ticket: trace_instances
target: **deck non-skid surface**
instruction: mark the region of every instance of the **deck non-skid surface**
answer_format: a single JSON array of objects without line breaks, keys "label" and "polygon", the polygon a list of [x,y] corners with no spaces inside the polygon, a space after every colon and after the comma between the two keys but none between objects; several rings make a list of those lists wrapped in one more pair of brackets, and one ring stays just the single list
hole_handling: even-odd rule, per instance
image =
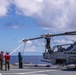
[{"label": "deck non-skid surface", "polygon": [[40,68],[36,67],[29,67],[28,69],[28,67],[21,69],[19,69],[15,67],[16,68],[12,68],[8,71],[0,71],[1,75],[76,75],[76,70],[64,70],[52,68],[46,68],[42,67],[44,68],[40,67],[42,68],[38,67]]}]

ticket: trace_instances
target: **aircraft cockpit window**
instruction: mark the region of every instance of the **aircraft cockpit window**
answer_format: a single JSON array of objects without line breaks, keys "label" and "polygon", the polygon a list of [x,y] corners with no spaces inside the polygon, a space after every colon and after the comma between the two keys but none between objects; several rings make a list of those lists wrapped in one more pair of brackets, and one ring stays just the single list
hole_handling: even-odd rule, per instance
[{"label": "aircraft cockpit window", "polygon": [[63,52],[65,50],[62,46],[58,46],[58,50],[59,52]]},{"label": "aircraft cockpit window", "polygon": [[58,47],[54,48],[53,52],[54,50],[54,52],[58,52],[58,48],[56,48]]},{"label": "aircraft cockpit window", "polygon": [[53,51],[56,52],[64,52],[65,50],[65,48],[60,45],[55,47],[54,47]]},{"label": "aircraft cockpit window", "polygon": [[73,43],[76,45],[76,42]]},{"label": "aircraft cockpit window", "polygon": [[69,50],[73,48],[73,45],[71,45],[66,49]]}]

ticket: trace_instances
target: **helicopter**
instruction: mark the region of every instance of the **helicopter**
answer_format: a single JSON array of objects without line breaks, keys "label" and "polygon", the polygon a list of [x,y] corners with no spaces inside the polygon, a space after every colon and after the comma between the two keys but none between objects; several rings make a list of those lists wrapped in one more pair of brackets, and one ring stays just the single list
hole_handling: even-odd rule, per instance
[{"label": "helicopter", "polygon": [[[27,39],[24,39],[21,41],[26,42],[30,40],[43,39],[41,38],[45,39],[46,43],[45,41],[45,50],[43,54],[43,59],[45,59],[41,61],[43,61],[46,62],[44,61],[49,62],[50,60],[51,64],[62,64],[66,65],[71,64],[76,64],[76,42],[69,44],[57,45],[51,48],[50,43],[52,37],[63,36],[68,35],[66,36],[70,35],[73,36],[71,35],[76,35],[76,31],[70,31],[72,32],[67,32],[56,34],[44,34],[39,37]],[[67,46],[65,45],[69,45],[69,47],[65,48],[61,47],[63,46]]]}]

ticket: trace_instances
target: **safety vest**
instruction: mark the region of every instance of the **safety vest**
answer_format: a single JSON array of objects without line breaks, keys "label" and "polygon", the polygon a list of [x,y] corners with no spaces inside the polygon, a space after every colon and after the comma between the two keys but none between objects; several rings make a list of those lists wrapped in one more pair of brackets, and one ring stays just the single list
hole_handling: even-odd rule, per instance
[{"label": "safety vest", "polygon": [[10,55],[8,54],[5,55],[5,60],[10,60]]}]

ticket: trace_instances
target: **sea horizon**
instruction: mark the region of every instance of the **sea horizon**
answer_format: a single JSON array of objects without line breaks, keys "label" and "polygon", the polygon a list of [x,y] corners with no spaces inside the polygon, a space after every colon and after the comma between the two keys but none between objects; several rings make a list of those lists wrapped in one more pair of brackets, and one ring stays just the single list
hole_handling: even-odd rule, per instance
[{"label": "sea horizon", "polygon": [[[32,55],[34,56],[29,55],[31,56],[25,56],[27,55],[23,56],[23,61],[22,59],[23,63],[27,64],[31,63],[32,64],[46,64],[46,62],[45,62],[40,61],[44,59],[43,58],[42,56],[34,55],[36,56]],[[11,56],[10,60],[10,64],[13,64],[18,63],[18,56]]]}]

